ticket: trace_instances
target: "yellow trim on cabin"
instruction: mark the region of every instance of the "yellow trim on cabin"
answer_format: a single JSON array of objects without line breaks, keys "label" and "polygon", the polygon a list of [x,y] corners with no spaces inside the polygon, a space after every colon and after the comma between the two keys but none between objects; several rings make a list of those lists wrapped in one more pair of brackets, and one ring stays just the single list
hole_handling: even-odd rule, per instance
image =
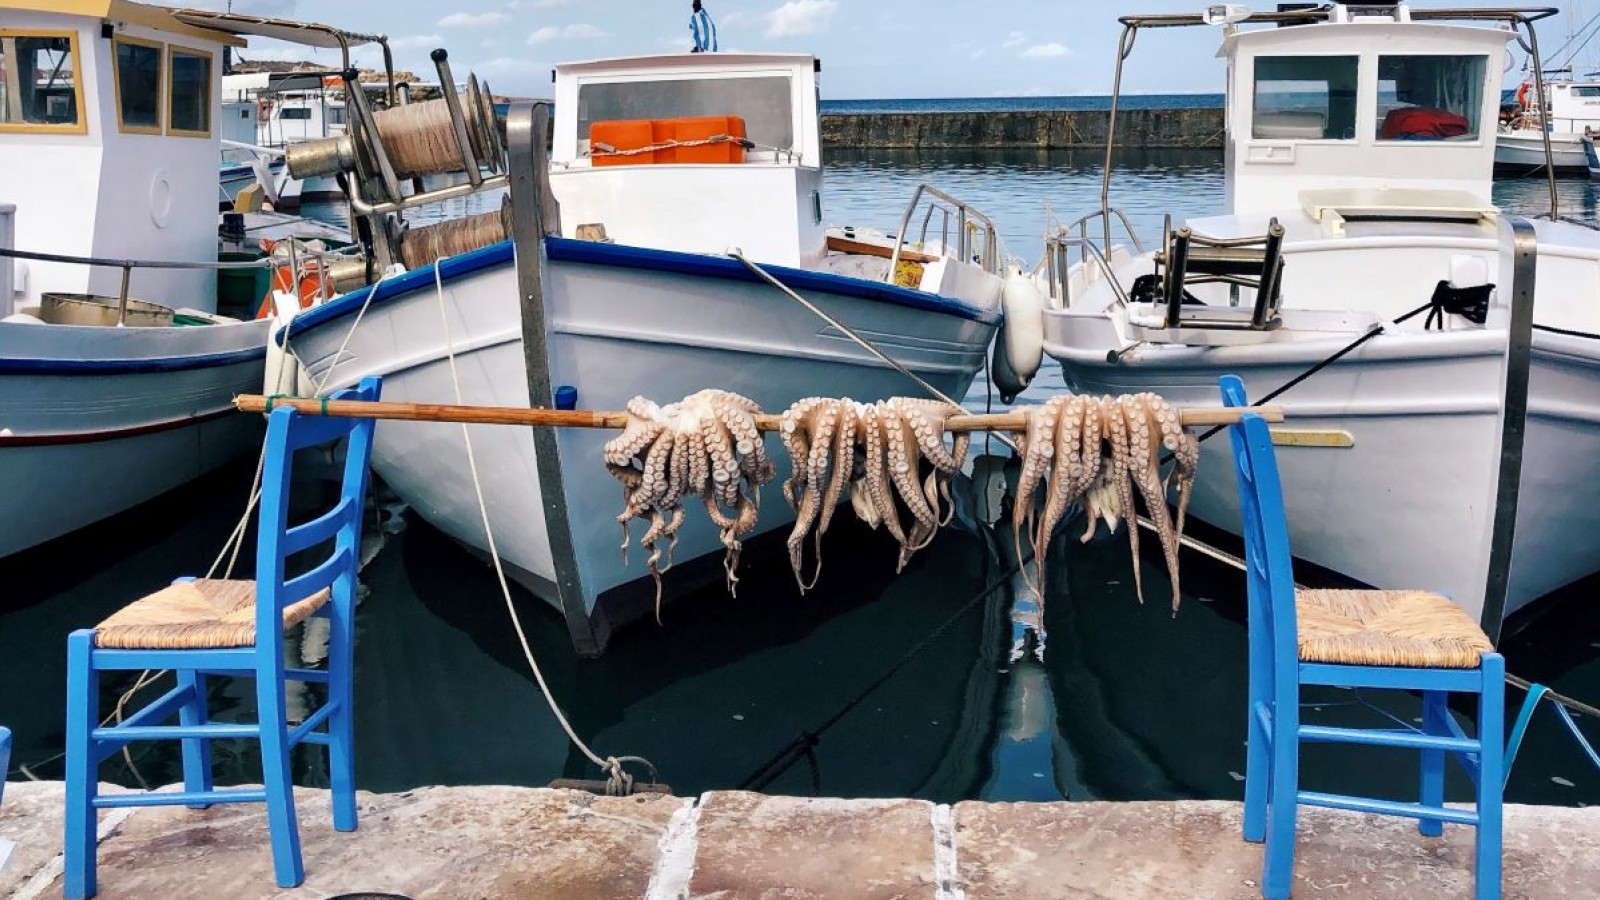
[{"label": "yellow trim on cabin", "polygon": [[[199,138],[210,138],[216,126],[213,105],[213,83],[216,73],[214,55],[206,51],[170,44],[168,44],[166,57],[167,79],[165,90],[166,98],[166,123],[168,136]],[[204,83],[205,96],[200,108],[205,115],[207,128],[203,131],[174,128],[173,110],[175,69],[172,59],[179,54],[205,59],[207,67]]]},{"label": "yellow trim on cabin", "polygon": [[[0,123],[0,133],[39,134],[88,134],[88,125],[83,86],[83,75],[78,32],[72,30],[0,28],[0,41],[7,41],[14,54],[14,39],[19,37],[68,38],[73,70],[73,90],[76,112],[76,123],[66,125],[22,122],[14,123]],[[16,73],[15,63],[7,62],[7,73]]]},{"label": "yellow trim on cabin", "polygon": [[212,41],[225,45],[241,47],[247,46],[247,40],[237,35],[196,26],[180,21],[173,14],[175,9],[124,0],[0,0],[0,13],[13,10],[56,14],[126,22],[182,36]]},{"label": "yellow trim on cabin", "polygon": [[[115,110],[118,128],[121,133],[159,136],[163,134],[167,105],[167,51],[161,42],[148,39],[119,35],[112,39],[111,53]],[[120,58],[116,49],[121,43],[154,49],[158,52],[157,99],[156,122],[155,126],[132,126],[125,123],[121,91]]]}]

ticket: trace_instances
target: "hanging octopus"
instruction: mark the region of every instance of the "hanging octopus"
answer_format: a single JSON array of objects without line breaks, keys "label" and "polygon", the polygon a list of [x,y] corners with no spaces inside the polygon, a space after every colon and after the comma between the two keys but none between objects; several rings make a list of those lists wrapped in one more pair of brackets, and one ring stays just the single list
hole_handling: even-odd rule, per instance
[{"label": "hanging octopus", "polygon": [[[730,594],[736,591],[741,539],[755,527],[761,489],[775,474],[754,418],[761,412],[753,401],[727,391],[705,390],[663,408],[643,397],[634,397],[626,406],[628,417],[622,434],[603,446],[602,454],[609,472],[623,485],[624,511],[616,517],[624,532],[621,547],[625,559],[631,535],[629,525],[636,517],[649,523],[639,543],[650,552],[646,564],[656,585],[656,615],[659,623],[662,591],[661,575],[672,566],[672,552],[685,516],[683,501],[689,496],[700,496],[725,548],[725,569]],[[667,541],[664,554],[660,542]]]},{"label": "hanging octopus", "polygon": [[[788,543],[791,564],[802,592],[814,586],[821,570],[821,541],[837,505],[848,489],[852,510],[873,529],[882,524],[900,547],[898,570],[902,570],[913,554],[928,545],[954,512],[949,480],[961,469],[970,440],[966,434],[957,434],[948,448],[945,442],[946,420],[962,411],[958,405],[932,400],[899,397],[867,405],[850,400],[812,397],[797,402],[782,416],[780,434],[793,463],[793,476],[784,484],[784,495],[797,512]],[[805,575],[803,552],[807,534],[813,537],[817,562],[809,581]],[[927,461],[929,470],[924,479],[921,462]]]},{"label": "hanging octopus", "polygon": [[[1042,554],[1072,502],[1077,501],[1085,511],[1086,529],[1081,539],[1088,542],[1102,520],[1113,534],[1124,517],[1129,520],[1128,532],[1137,597],[1143,602],[1142,573],[1138,564],[1140,535],[1135,516],[1134,494],[1142,495],[1159,539],[1173,586],[1172,607],[1176,613],[1180,599],[1178,556],[1182,530],[1199,456],[1198,442],[1184,430],[1178,410],[1153,393],[1112,397],[1059,396],[1025,411],[1026,425],[1017,436],[1021,468],[1013,514],[1013,527],[1020,564],[1024,518],[1036,555]],[[1036,558],[1030,585],[1042,604],[1045,591],[1045,561]],[[1166,507],[1167,490],[1175,481],[1178,498],[1175,518]],[[1161,474],[1163,449],[1172,454],[1174,468],[1168,477]],[[1035,496],[1044,489],[1042,513]]]}]

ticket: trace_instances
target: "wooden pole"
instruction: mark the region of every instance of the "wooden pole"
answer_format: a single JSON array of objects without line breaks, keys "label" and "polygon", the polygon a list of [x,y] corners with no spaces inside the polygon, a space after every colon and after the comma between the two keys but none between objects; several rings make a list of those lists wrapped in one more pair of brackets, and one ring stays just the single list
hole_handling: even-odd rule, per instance
[{"label": "wooden pole", "polygon": [[[287,407],[304,414],[344,417],[455,423],[622,429],[626,425],[628,413],[620,411],[560,410],[535,408],[352,401],[299,398],[269,398],[259,395],[240,395],[235,398],[235,405],[241,412],[266,412],[270,403],[272,409]],[[1236,408],[1187,408],[1179,411],[1184,426],[1211,426],[1233,424],[1243,413],[1254,413],[1271,423],[1283,423],[1285,414],[1280,405]],[[946,430],[954,432],[993,430],[1022,431],[1028,421],[1023,413],[961,414],[946,420]],[[782,416],[774,414],[756,415],[756,426],[763,431],[777,431],[781,426]]]}]

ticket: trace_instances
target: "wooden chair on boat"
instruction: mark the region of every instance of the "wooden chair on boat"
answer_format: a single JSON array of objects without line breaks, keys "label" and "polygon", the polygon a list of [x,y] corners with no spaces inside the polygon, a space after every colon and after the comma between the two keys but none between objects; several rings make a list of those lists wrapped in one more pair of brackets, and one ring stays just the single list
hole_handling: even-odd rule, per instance
[{"label": "wooden chair on boat", "polygon": [[[284,889],[304,881],[289,754],[300,741],[328,747],[334,828],[349,832],[358,826],[354,789],[352,680],[354,607],[361,524],[375,420],[303,416],[283,407],[269,413],[258,525],[257,575],[254,580],[183,579],[122,609],[94,628],[75,631],[68,637],[68,707],[66,733],[65,897],[78,899],[96,894],[97,809],[181,804],[198,809],[220,802],[266,802],[276,881]],[[98,764],[134,740],[181,739],[184,790],[97,795]],[[289,527],[289,491],[295,453],[348,437],[339,502],[317,518]],[[177,686],[115,727],[101,727],[98,674],[108,670],[169,670],[176,671]],[[263,789],[215,789],[211,778],[211,741],[220,739],[260,740]],[[207,715],[207,676],[255,677],[259,716],[255,724],[213,723]],[[289,669],[284,662],[284,630],[315,615],[329,620],[327,669]],[[286,680],[326,684],[326,703],[292,727],[286,715]],[[304,574],[286,578],[287,558],[332,544]],[[380,381],[366,378],[357,389],[339,393],[339,399],[378,400]],[[161,725],[177,713],[180,725]]]},{"label": "wooden chair on boat", "polygon": [[[1483,900],[1500,897],[1505,675],[1504,662],[1477,624],[1445,596],[1417,590],[1297,590],[1293,580],[1290,548],[1278,470],[1268,428],[1262,418],[1248,413],[1230,427],[1246,549],[1248,589],[1249,673],[1248,753],[1243,834],[1246,841],[1266,842],[1261,894],[1267,898],[1289,898],[1298,804],[1417,818],[1422,836],[1440,836],[1444,822],[1476,826],[1476,897]],[[1414,803],[1305,791],[1299,788],[1299,743],[1334,742],[1420,750],[1420,802]],[[1420,729],[1372,729],[1301,725],[1299,718],[1301,684],[1417,691],[1424,702]],[[1445,757],[1458,759],[1476,785],[1476,805],[1471,810],[1444,806]],[[1478,694],[1477,736],[1468,737],[1449,712],[1445,699],[1450,692]],[[1241,381],[1230,374],[1220,382],[1225,406],[1248,406]]]}]

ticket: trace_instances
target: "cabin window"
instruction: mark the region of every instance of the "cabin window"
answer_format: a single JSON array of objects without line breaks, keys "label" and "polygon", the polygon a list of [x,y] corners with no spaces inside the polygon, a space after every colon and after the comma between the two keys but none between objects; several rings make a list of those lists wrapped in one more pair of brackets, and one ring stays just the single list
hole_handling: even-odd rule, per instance
[{"label": "cabin window", "polygon": [[592,83],[580,85],[578,97],[578,136],[581,148],[587,146],[591,123],[598,121],[659,119],[727,115],[741,116],[745,121],[747,138],[760,146],[792,149],[795,141],[793,119],[791,80],[788,75],[638,82]]},{"label": "cabin window", "polygon": [[119,127],[123,132],[161,134],[161,107],[163,76],[163,49],[161,44],[129,38],[118,38],[114,43],[114,53]]},{"label": "cabin window", "polygon": [[1474,140],[1478,137],[1483,98],[1487,57],[1480,55],[1384,55],[1379,57],[1376,136],[1380,140]]},{"label": "cabin window", "polygon": [[1600,98],[1600,86],[1574,86],[1571,90],[1572,96],[1584,98]]},{"label": "cabin window", "polygon": [[168,49],[170,74],[168,110],[169,114],[169,134],[196,137],[211,137],[210,117],[212,80],[211,73],[212,57],[204,52],[172,47]]},{"label": "cabin window", "polygon": [[285,107],[280,112],[279,118],[282,120],[292,120],[309,121],[312,117],[310,108],[306,107]]},{"label": "cabin window", "polygon": [[1255,58],[1252,125],[1252,137],[1259,139],[1296,140],[1350,140],[1355,138],[1358,58],[1354,56],[1264,56]]},{"label": "cabin window", "polygon": [[331,105],[326,108],[327,124],[341,126],[346,124],[345,113],[345,107],[337,105]]},{"label": "cabin window", "polygon": [[76,38],[73,32],[23,31],[0,28],[0,131],[47,132],[85,132],[86,128],[83,100],[77,85],[78,64]]}]

